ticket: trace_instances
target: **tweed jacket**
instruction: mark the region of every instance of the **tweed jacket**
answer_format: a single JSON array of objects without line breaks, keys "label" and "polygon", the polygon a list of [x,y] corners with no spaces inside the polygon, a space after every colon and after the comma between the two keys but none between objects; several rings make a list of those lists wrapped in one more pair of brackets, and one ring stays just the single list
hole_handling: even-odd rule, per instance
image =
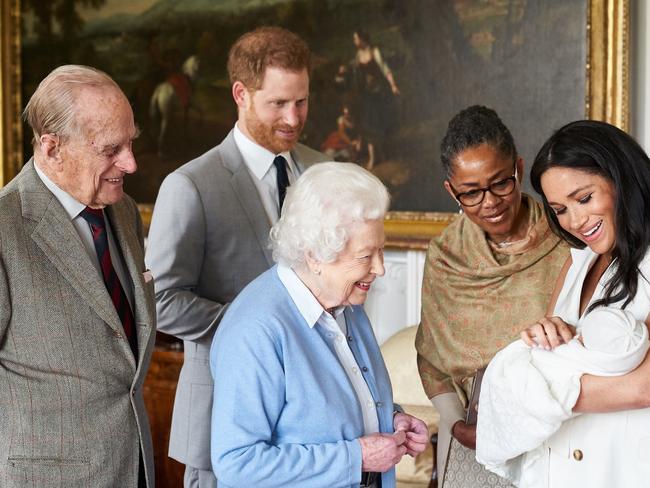
[{"label": "tweed jacket", "polygon": [[101,277],[92,263],[68,215],[55,197],[43,184],[30,160],[15,179],[0,191],[0,485],[4,488],[94,488],[137,487],[140,451],[143,459],[148,487],[154,487],[153,454],[149,426],[143,399],[142,386],[149,364],[155,336],[155,315],[152,282],[145,283],[142,228],[136,205],[128,196],[105,210],[131,282],[122,284],[132,288],[139,353],[137,364],[123,331],[122,325]]}]

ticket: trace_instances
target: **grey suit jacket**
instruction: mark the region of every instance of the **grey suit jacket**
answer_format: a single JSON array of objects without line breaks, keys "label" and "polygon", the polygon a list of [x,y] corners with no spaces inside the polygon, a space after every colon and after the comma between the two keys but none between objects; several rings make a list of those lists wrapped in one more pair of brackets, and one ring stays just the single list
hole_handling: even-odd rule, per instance
[{"label": "grey suit jacket", "polygon": [[[167,176],[160,188],[156,202],[149,234],[146,261],[154,276],[159,330],[184,340],[184,362],[177,387],[170,438],[169,456],[198,469],[210,470],[210,433],[213,383],[209,367],[209,351],[213,336],[226,307],[247,284],[273,264],[268,242],[270,223],[254,183],[238,149],[232,131],[221,144]],[[292,152],[292,157],[301,169],[326,159],[322,154],[299,144]]]},{"label": "grey suit jacket", "polygon": [[122,325],[102,279],[93,265],[69,217],[56,198],[44,185],[29,162],[12,182],[0,191],[0,485],[4,488],[89,488],[136,487],[140,450],[143,456],[148,486],[154,487],[153,454],[149,426],[142,394],[142,385],[150,360],[155,334],[155,315],[152,283],[145,284],[142,229],[136,205],[127,197],[106,210],[131,281],[134,298],[134,311],[139,347],[139,359],[137,365],[123,331]]}]

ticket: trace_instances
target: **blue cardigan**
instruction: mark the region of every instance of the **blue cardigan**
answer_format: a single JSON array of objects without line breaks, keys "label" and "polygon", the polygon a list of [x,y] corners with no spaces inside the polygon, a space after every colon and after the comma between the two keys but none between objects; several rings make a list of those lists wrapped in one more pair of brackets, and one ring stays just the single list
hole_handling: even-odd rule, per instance
[{"label": "blue cardigan", "polygon": [[[325,329],[318,324],[311,329],[300,314],[273,267],[248,285],[231,304],[220,324],[212,344],[210,362],[214,383],[214,396],[211,431],[211,456],[213,469],[221,487],[358,487],[361,479],[361,450],[358,438],[364,435],[363,418],[356,394],[338,359]],[[350,346],[376,403],[381,432],[393,432],[393,406],[390,380],[370,323],[361,305],[345,309]],[[392,469],[382,475],[382,488],[395,487],[395,473]]]}]

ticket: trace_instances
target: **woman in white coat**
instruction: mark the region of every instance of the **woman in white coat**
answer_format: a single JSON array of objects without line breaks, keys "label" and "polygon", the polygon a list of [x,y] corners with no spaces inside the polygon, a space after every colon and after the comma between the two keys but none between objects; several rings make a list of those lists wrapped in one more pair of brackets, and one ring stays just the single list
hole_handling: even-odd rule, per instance
[{"label": "woman in white coat", "polygon": [[[550,349],[569,342],[575,334],[575,326],[589,313],[600,307],[620,308],[647,325],[650,317],[650,161],[640,146],[628,135],[612,125],[594,121],[578,121],[562,127],[542,147],[531,170],[531,185],[541,194],[548,219],[553,229],[574,248],[559,277],[551,303],[552,315],[543,318],[522,333],[522,338],[528,346]],[[650,479],[650,420],[648,374],[650,360],[646,359],[639,368],[627,375],[607,378],[587,374],[567,375],[562,387],[549,385],[549,395],[561,408],[555,412],[540,410],[540,415],[555,419],[564,415],[558,429],[536,449],[531,450],[514,460],[519,473],[513,480],[517,486],[565,488],[587,486],[593,488],[619,486],[628,488],[647,487]],[[498,386],[487,370],[486,376],[488,389]],[[482,391],[481,402],[489,402]],[[479,412],[479,440],[480,444],[481,416]]]}]

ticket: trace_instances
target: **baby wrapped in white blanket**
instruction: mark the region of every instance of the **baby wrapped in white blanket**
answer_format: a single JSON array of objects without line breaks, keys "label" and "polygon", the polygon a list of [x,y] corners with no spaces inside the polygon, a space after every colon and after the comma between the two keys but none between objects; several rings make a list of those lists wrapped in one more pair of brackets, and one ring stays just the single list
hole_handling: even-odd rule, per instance
[{"label": "baby wrapped in white blanket", "polygon": [[476,458],[490,470],[512,481],[518,486],[526,463],[534,462],[535,456],[521,456],[526,452],[541,448],[542,443],[558,430],[564,421],[574,416],[572,409],[580,392],[580,378],[584,373],[602,376],[622,375],[636,368],[645,357],[650,345],[646,324],[636,320],[630,312],[614,308],[600,307],[584,316],[577,325],[577,336],[568,343],[549,351],[539,348],[531,348],[519,339],[499,352],[490,363],[484,376],[479,403]]}]

